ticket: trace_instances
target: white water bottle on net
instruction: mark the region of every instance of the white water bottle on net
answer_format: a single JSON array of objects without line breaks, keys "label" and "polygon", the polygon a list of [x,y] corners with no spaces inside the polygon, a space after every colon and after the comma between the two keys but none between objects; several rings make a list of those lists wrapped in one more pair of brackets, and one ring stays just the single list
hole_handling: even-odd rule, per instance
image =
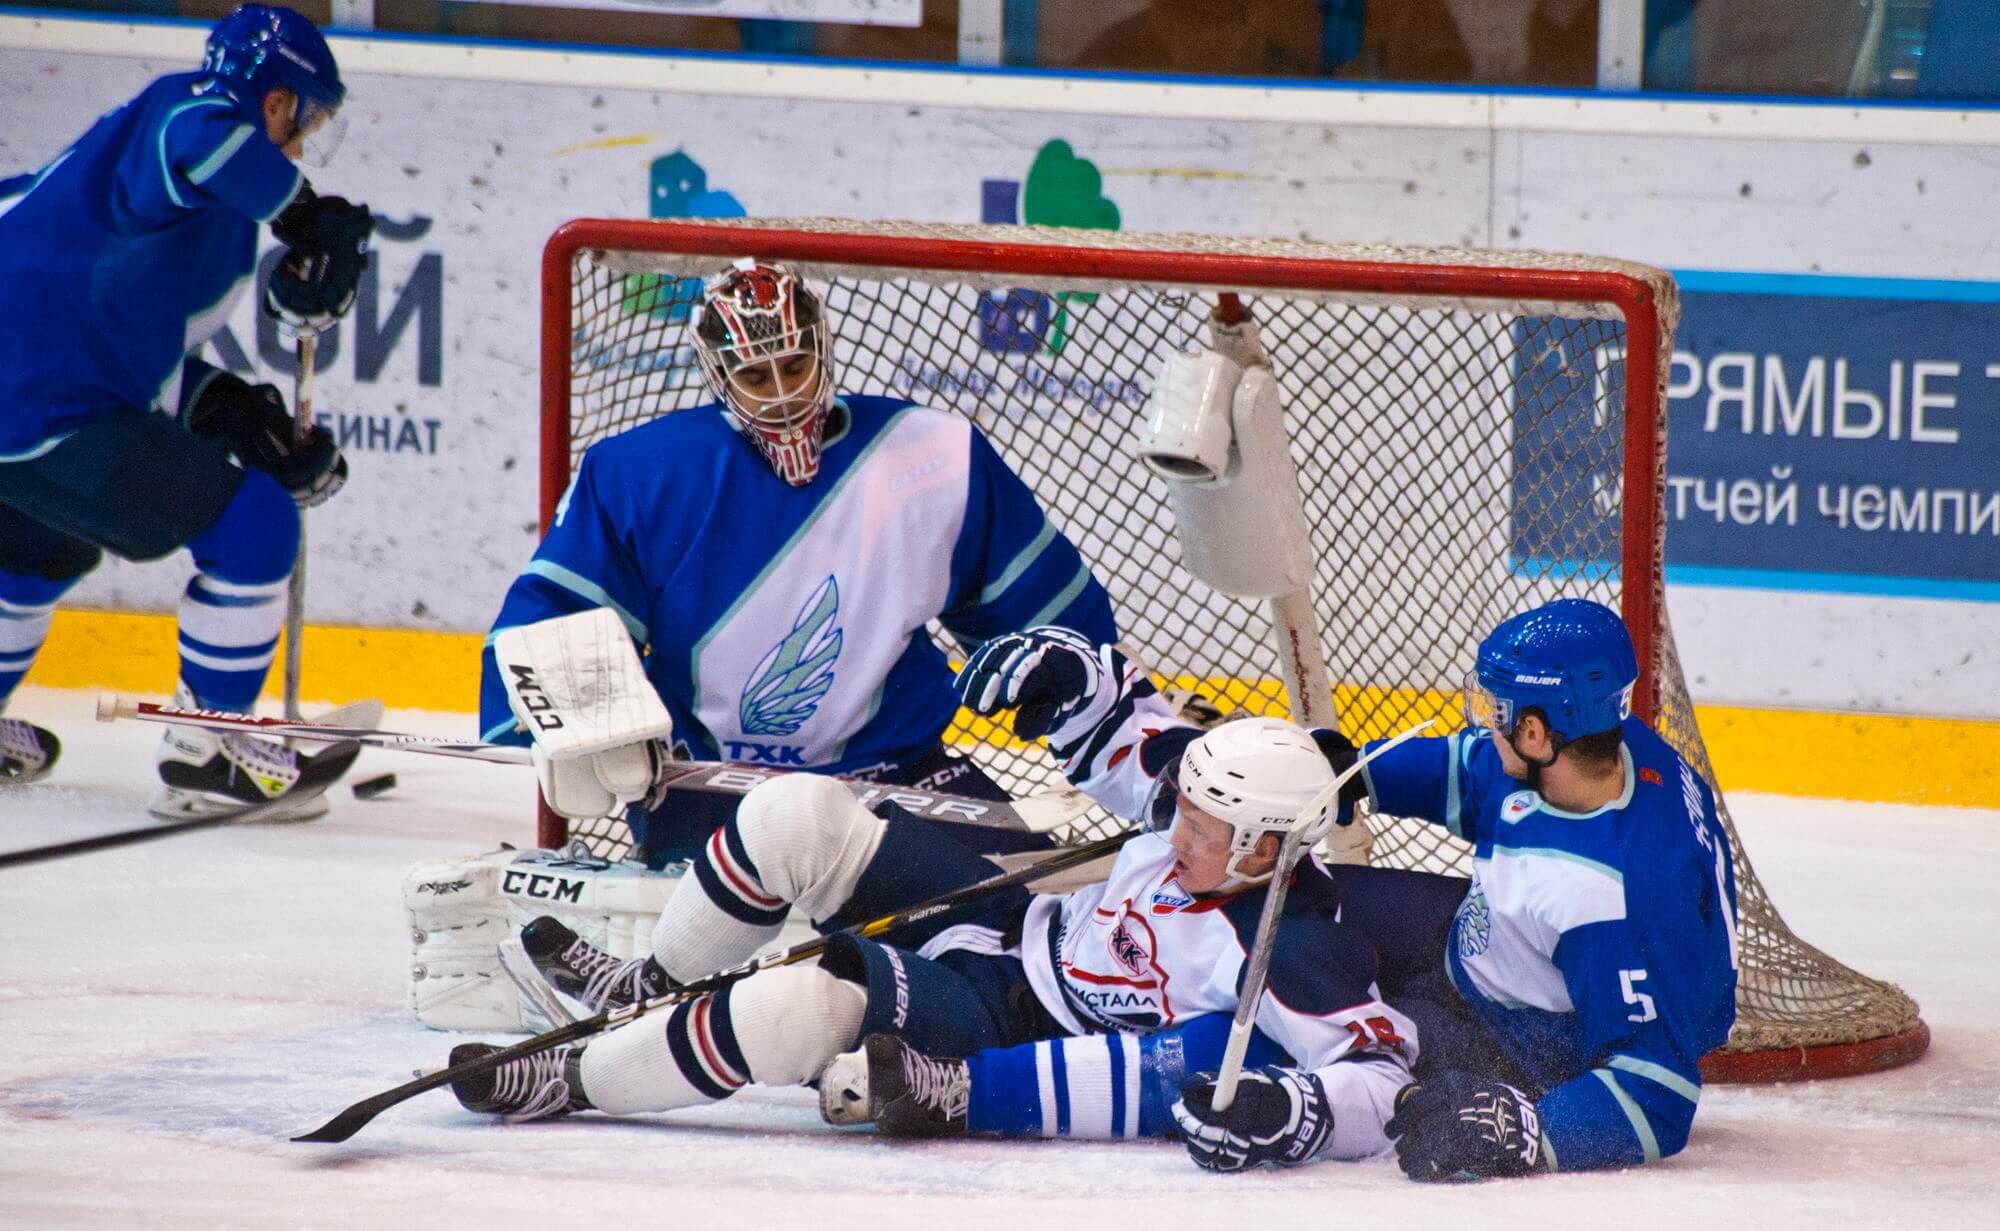
[{"label": "white water bottle on net", "polygon": [[[1838,963],[1792,934],[1754,874],[1705,751],[1664,607],[1665,382],[1678,306],[1671,276],[1635,262],[1515,251],[1433,250],[1039,228],[780,220],[584,221],[561,227],[544,252],[542,517],[546,526],[576,461],[591,443],[650,419],[709,401],[689,337],[701,279],[741,255],[786,262],[825,289],[842,389],[906,397],[974,420],[1107,585],[1125,643],[1170,687],[1201,692],[1225,712],[1299,714],[1292,689],[1320,691],[1287,666],[1286,617],[1271,598],[1226,594],[1185,568],[1169,485],[1141,462],[1136,442],[1154,381],[1172,352],[1221,353],[1243,366],[1226,328],[1233,310],[1255,323],[1265,371],[1276,381],[1307,541],[1272,545],[1310,562],[1291,622],[1316,634],[1341,730],[1359,743],[1435,718],[1441,731],[1459,726],[1458,685],[1481,637],[1508,614],[1563,596],[1596,599],[1622,612],[1642,664],[1633,706],[1712,783],[1733,848],[1739,893],[1740,1010],[1728,1047],[1703,1061],[1710,1080],[1765,1080],[1862,1072],[1920,1055],[1929,1036],[1909,996]],[[1376,865],[1466,874],[1471,850],[1436,825],[1377,814],[1368,857]],[[1041,748],[996,742],[962,723],[947,738],[1017,793],[1052,784],[1059,775]],[[543,846],[578,837],[611,858],[627,847],[622,820],[563,827],[544,815]],[[1100,814],[1078,836],[1116,824]]]}]

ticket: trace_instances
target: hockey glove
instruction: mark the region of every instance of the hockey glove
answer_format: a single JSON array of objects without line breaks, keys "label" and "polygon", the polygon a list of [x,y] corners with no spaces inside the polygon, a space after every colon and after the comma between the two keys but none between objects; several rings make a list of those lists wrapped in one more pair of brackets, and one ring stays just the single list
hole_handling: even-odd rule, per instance
[{"label": "hockey glove", "polygon": [[[1359,751],[1354,744],[1336,730],[1325,728],[1315,728],[1309,733],[1336,775],[1347,772],[1359,758]],[[1362,775],[1357,775],[1343,784],[1340,791],[1336,823],[1343,827],[1350,825],[1354,819],[1356,806],[1368,798],[1368,788]]]},{"label": "hockey glove", "polygon": [[1089,707],[1102,691],[1108,674],[1114,680],[1122,674],[1123,658],[1109,647],[1099,647],[1076,631],[1056,626],[1044,626],[993,638],[974,651],[954,682],[964,705],[983,717],[1015,708],[1014,731],[1019,738],[1030,741],[1052,734]]},{"label": "hockey glove", "polygon": [[252,386],[232,373],[222,372],[213,377],[188,409],[187,426],[196,434],[223,444],[243,466],[265,471],[280,483],[301,507],[313,507],[326,501],[343,486],[348,474],[347,462],[326,428],[313,425],[303,442],[295,439],[296,427],[277,388],[269,383]]},{"label": "hockey glove", "polygon": [[273,233],[288,249],[270,278],[265,297],[266,310],[295,334],[316,334],[329,328],[351,308],[368,258],[368,244],[375,224],[368,207],[337,196],[319,197],[304,183],[295,199],[272,223]]},{"label": "hockey glove", "polygon": [[1421,1181],[1464,1181],[1522,1175],[1547,1168],[1542,1156],[1540,1124],[1534,1103],[1524,1092],[1508,1084],[1453,1071],[1400,1091],[1396,1112],[1384,1129],[1394,1139],[1400,1167],[1411,1179]]},{"label": "hockey glove", "polygon": [[1231,1172],[1265,1163],[1289,1166],[1306,1162],[1325,1146],[1333,1131],[1333,1114],[1319,1076],[1272,1065],[1244,1071],[1229,1109],[1218,1113],[1212,1106],[1217,1074],[1199,1072],[1182,1085],[1180,1098],[1171,1109],[1193,1162],[1208,1171]]}]

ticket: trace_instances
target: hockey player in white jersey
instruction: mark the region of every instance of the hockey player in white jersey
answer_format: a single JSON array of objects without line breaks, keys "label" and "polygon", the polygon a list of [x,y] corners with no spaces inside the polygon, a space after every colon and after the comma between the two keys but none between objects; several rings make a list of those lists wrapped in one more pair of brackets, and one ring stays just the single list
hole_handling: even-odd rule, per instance
[{"label": "hockey player in white jersey", "polygon": [[[108,114],[36,174],[0,183],[0,457],[0,708],[27,671],[47,632],[56,603],[106,553],[147,561],[186,547],[197,569],[179,605],[181,702],[219,710],[247,710],[258,695],[274,652],[300,532],[296,507],[327,500],[344,482],[347,464],[323,427],[297,442],[281,396],[194,357],[230,313],[256,269],[257,230],[267,222],[288,250],[269,283],[266,309],[297,331],[324,329],[352,304],[372,223],[367,207],[315,195],[293,163],[333,130],[345,92],[330,49],[311,23],[292,10],[247,4],[214,26],[199,70],[166,75]],[[242,806],[282,793],[297,780],[302,758],[275,741],[171,728],[158,757],[164,788],[154,810],[170,817]],[[19,718],[0,719],[0,780],[27,781],[49,772],[59,747],[54,735]],[[326,805],[304,800],[297,816]]]},{"label": "hockey player in white jersey", "polygon": [[[1417,1075],[1390,1127],[1403,1169],[1416,1180],[1452,1180],[1635,1164],[1674,1154],[1685,1145],[1700,1088],[1699,1057],[1725,1040],[1735,1011],[1735,891],[1728,844],[1706,784],[1658,735],[1628,712],[1637,661],[1618,616],[1598,604],[1563,599],[1504,621],[1483,643],[1466,687],[1468,731],[1443,739],[1414,740],[1369,763],[1362,771],[1377,810],[1437,822],[1476,846],[1472,881],[1369,867],[1333,866],[1342,920],[1371,938],[1382,958],[1380,991],[1418,1024],[1422,1049]],[[1166,1081],[1220,1058],[1222,1032],[1201,1021],[1115,1071],[1090,1040],[1060,1040],[980,1054],[963,1063],[913,1055],[885,1040],[834,1067],[871,1098],[874,1118],[885,1130],[1129,1136],[1168,1132]],[[1221,1170],[1264,1160],[1302,1106],[1295,1072],[1268,1070],[1224,1117],[1208,1106],[1209,1080],[1192,1078],[1172,1111],[1197,1162]],[[1161,763],[1175,731],[1140,728],[1138,742],[1112,746],[1129,763]],[[1313,733],[1338,768],[1357,754],[1332,732]],[[939,1121],[930,1090],[960,1090],[950,1121]],[[1138,1108],[1112,1131],[1113,1109]]]},{"label": "hockey player in white jersey", "polygon": [[[502,602],[494,633],[598,606],[615,610],[645,657],[647,675],[669,710],[683,757],[836,772],[969,795],[1005,798],[971,762],[947,753],[939,742],[957,710],[948,663],[925,629],[935,619],[968,647],[1014,629],[1059,620],[1105,643],[1116,639],[1108,596],[1026,487],[966,418],[904,400],[837,391],[830,318],[819,294],[785,267],[745,260],[710,281],[699,307],[693,341],[716,402],[675,412],[596,444],[584,455],[550,529]],[[679,796],[667,807],[636,805],[627,814],[638,850],[652,865],[695,855],[734,803]],[[482,674],[481,725],[486,740],[524,743],[488,643]],[[1017,849],[1033,836],[957,827],[985,850]],[[586,791],[581,799],[549,799],[554,810],[583,820],[611,802]]]},{"label": "hockey player in white jersey", "polygon": [[[1172,831],[1139,835],[1123,848],[1105,882],[1065,895],[1000,894],[971,921],[911,927],[891,947],[848,934],[834,936],[817,966],[776,967],[675,1007],[664,1029],[644,1018],[576,1048],[542,1053],[460,1082],[454,1090],[470,1110],[530,1117],[593,1109],[618,1114],[669,1110],[714,1101],[749,1083],[776,1085],[818,1081],[829,1062],[870,1035],[896,1035],[926,1055],[950,1057],[1032,1040],[1098,1033],[1136,1039],[1198,1016],[1231,1012],[1281,835],[1298,825],[1309,842],[1334,823],[1333,808],[1300,816],[1334,774],[1307,733],[1279,720],[1247,720],[1192,740],[1165,806]],[[770,942],[793,906],[830,929],[991,876],[994,866],[924,822],[867,812],[841,782],[801,773],[760,785],[708,844],[662,916],[653,958],[671,979],[682,982],[737,963]],[[1297,870],[1257,1021],[1269,1038],[1309,1071],[1258,1076],[1298,1086],[1301,1108],[1271,1156],[1361,1158],[1388,1150],[1383,1127],[1418,1051],[1411,1024],[1373,994],[1376,956],[1366,939],[1336,920],[1324,869],[1308,863]],[[1051,742],[1074,751],[1086,790],[1130,815],[1152,814],[1154,779],[1110,753],[1112,735],[1135,724],[1178,725],[1141,674],[1107,646],[1071,650],[1066,632],[1029,642],[994,688],[1016,697],[1038,693],[1050,671],[1108,672],[1119,685],[1087,690],[1095,704],[1057,707]],[[850,1104],[844,1082],[820,1081],[828,1118],[866,1118],[866,1103]],[[964,1087],[927,1091],[946,1111]],[[454,1049],[454,1063],[482,1053],[483,1043]]]}]

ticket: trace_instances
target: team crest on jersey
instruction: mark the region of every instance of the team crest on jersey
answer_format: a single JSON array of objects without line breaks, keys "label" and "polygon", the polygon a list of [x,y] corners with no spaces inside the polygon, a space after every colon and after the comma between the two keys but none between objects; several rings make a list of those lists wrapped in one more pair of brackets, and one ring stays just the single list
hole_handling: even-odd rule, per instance
[{"label": "team crest on jersey", "polygon": [[840,603],[836,579],[830,575],[801,608],[789,633],[760,660],[742,694],[738,715],[745,735],[793,736],[812,715],[834,681],[834,664],[843,647],[843,631],[834,624]]},{"label": "team crest on jersey", "polygon": [[1115,913],[1100,906],[1097,912],[1100,927],[1108,916],[1114,920],[1105,932],[1105,945],[1117,973],[1101,973],[1073,963],[1066,968],[1072,996],[1104,1029],[1123,1032],[1149,1032],[1172,1021],[1172,1011],[1167,995],[1168,974],[1157,964],[1158,940],[1143,916],[1133,911],[1129,900]]},{"label": "team crest on jersey", "polygon": [[1475,885],[1459,907],[1454,931],[1460,959],[1470,959],[1485,952],[1490,942],[1491,924],[1488,904],[1481,886]]},{"label": "team crest on jersey", "polygon": [[1504,800],[1500,812],[1502,822],[1511,823],[1517,822],[1540,807],[1542,800],[1535,791],[1516,791]]}]

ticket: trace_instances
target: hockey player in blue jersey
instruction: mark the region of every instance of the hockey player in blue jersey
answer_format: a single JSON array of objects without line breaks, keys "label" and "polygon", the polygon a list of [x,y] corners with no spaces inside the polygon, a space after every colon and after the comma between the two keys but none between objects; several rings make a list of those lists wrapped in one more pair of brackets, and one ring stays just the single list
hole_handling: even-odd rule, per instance
[{"label": "hockey player in blue jersey", "polygon": [[1454,1180],[1639,1164],[1671,1155],[1685,1147],[1700,1092],[1699,1059],[1725,1042],[1734,1019],[1737,972],[1736,897],[1730,847],[1709,786],[1660,735],[1630,713],[1638,670],[1630,635],[1614,611],[1586,600],[1560,600],[1510,618],[1483,641],[1466,686],[1468,731],[1443,739],[1411,741],[1364,768],[1375,805],[1388,814],[1423,818],[1474,844],[1470,890],[1454,911],[1443,960],[1449,983],[1428,1007],[1411,1006],[1432,1057],[1389,1126],[1403,1171],[1418,1180]]},{"label": "hockey player in blue jersey", "polygon": [[[1628,713],[1637,667],[1629,637],[1615,613],[1594,603],[1565,599],[1504,621],[1482,644],[1467,690],[1468,731],[1443,739],[1413,740],[1367,765],[1363,776],[1378,811],[1440,823],[1476,847],[1472,881],[1370,867],[1331,867],[1342,916],[1382,953],[1382,995],[1417,1023],[1418,1068],[1389,1126],[1403,1170],[1418,1180],[1447,1180],[1636,1164],[1675,1153],[1685,1144],[1700,1089],[1699,1057],[1724,1042],[1735,1013],[1735,893],[1729,848],[1706,783],[1653,731]],[[1088,1040],[1065,1040],[981,1054],[960,1065],[881,1048],[873,1076],[888,1130],[930,1108],[921,1094],[956,1088],[954,1131],[1126,1136],[1169,1131],[1165,1114],[1130,1120],[1110,1134],[1108,1108],[1156,1097],[1157,1075],[1128,1064],[1114,1074]],[[1172,1112],[1198,1164],[1225,1171],[1264,1161],[1296,1161],[1296,1129],[1323,1114],[1299,1073],[1274,1068],[1246,1076],[1245,1092],[1225,1116],[1212,1112],[1209,1078],[1192,1079]],[[1217,1063],[1222,1032],[1195,1021],[1178,1044],[1177,1061],[1192,1070]],[[1127,747],[1127,761],[1161,764],[1181,734],[1153,728]],[[1345,768],[1357,752],[1334,732],[1314,733],[1333,764]]]},{"label": "hockey player in blue jersey", "polygon": [[[965,417],[894,398],[837,392],[831,322],[819,295],[786,268],[745,260],[710,281],[700,304],[693,341],[715,402],[672,413],[594,445],[584,456],[546,536],[503,600],[494,632],[598,606],[616,611],[641,651],[685,757],[868,776],[887,782],[1004,799],[971,762],[947,753],[939,742],[957,710],[948,663],[925,629],[935,619],[968,647],[1015,628],[1060,620],[1105,643],[1116,639],[1109,599],[1083,560],[985,438]],[[637,848],[653,865],[693,855],[733,807],[682,796],[628,810]],[[553,810],[577,820],[609,814],[620,803],[584,771],[544,775],[544,795]],[[482,675],[481,726],[486,740],[523,743],[488,643]],[[999,850],[1028,836],[959,826],[958,834]]]},{"label": "hockey player in blue jersey", "polygon": [[[324,329],[352,303],[372,223],[367,208],[313,193],[293,163],[332,132],[345,92],[328,45],[309,21],[288,9],[246,4],[214,26],[199,70],[163,76],[100,120],[38,173],[0,184],[0,462],[0,707],[19,683],[43,641],[58,599],[108,553],[148,561],[186,547],[196,566],[179,608],[182,701],[218,710],[248,710],[261,688],[283,620],[286,588],[299,538],[298,507],[325,501],[343,483],[347,466],[324,428],[297,443],[281,397],[194,357],[225,320],[256,269],[257,230],[266,223],[289,249],[269,284],[266,308],[296,332]],[[159,813],[182,816],[280,795],[297,777],[301,759],[274,741],[172,728],[161,747]],[[0,719],[0,775],[24,782],[49,772],[59,747],[53,735],[20,719]]]}]

